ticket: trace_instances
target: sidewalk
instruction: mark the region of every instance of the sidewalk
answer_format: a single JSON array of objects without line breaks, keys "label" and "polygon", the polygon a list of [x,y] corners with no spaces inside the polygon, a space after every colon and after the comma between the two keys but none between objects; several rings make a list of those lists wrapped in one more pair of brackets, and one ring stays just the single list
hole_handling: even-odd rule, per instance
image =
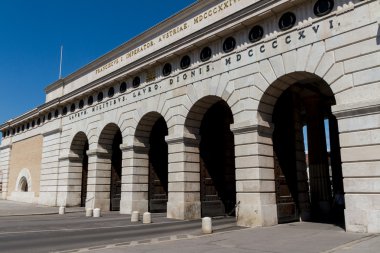
[{"label": "sidewalk", "polygon": [[[0,217],[11,216],[15,216],[36,215],[57,214],[59,208],[57,207],[51,207],[34,204],[17,202],[6,200],[4,200],[0,199]],[[80,207],[69,207],[71,208],[66,208],[66,213],[80,212],[84,212],[84,208]]]},{"label": "sidewalk", "polygon": [[[200,252],[205,253],[287,253],[380,253],[380,234],[361,234],[345,232],[342,228],[330,224],[310,223],[305,222],[303,223],[296,223],[284,224],[271,227],[245,228],[224,232],[223,227],[211,235],[202,235],[200,231],[193,234],[181,235],[174,234],[168,237],[145,239],[141,241],[127,241],[123,243],[105,245],[97,247],[85,249],[71,250],[68,252],[78,252],[117,253],[121,252],[138,253],[147,253],[151,252],[158,253],[196,253]],[[32,204],[22,203],[5,200],[0,200],[0,217],[11,216],[58,214],[58,207],[49,207]],[[84,208],[73,207],[65,209],[67,213],[84,212]]]},{"label": "sidewalk", "polygon": [[192,239],[178,240],[174,240],[166,242],[162,242],[158,239],[153,240],[149,243],[130,242],[128,246],[109,245],[103,248],[89,250],[90,252],[105,253],[117,253],[121,252],[138,253],[146,253],[150,252],[161,253],[193,253],[197,252],[208,253],[253,253],[321,253],[380,253],[380,235],[347,233],[342,229],[329,224],[305,223],[293,223],[291,224],[285,224],[272,227],[247,229],[196,237]]}]

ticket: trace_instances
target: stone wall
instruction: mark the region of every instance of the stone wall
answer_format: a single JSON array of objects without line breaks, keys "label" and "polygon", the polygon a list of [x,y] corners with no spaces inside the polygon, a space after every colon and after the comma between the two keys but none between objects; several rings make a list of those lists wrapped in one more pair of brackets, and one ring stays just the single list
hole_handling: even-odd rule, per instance
[{"label": "stone wall", "polygon": [[[9,175],[8,180],[8,194],[7,198],[13,200],[23,201],[30,202],[37,202],[34,198],[38,199],[40,191],[41,160],[42,154],[42,145],[43,137],[39,135],[34,137],[17,142],[13,143],[12,146]],[[22,178],[20,172],[21,174],[23,170],[27,171],[24,176],[28,179],[28,192],[22,192],[19,188],[20,179]],[[21,196],[27,194],[29,196]]]}]

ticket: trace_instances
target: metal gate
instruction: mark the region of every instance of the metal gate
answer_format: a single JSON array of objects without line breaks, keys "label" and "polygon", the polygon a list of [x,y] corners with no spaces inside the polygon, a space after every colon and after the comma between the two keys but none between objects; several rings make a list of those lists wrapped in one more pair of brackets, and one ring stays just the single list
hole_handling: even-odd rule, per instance
[{"label": "metal gate", "polygon": [[157,120],[152,129],[150,138],[149,161],[149,211],[158,213],[167,211],[168,193],[168,146],[165,140],[165,137],[168,133],[167,127],[164,118],[161,118]]},{"label": "metal gate", "polygon": [[121,190],[121,181],[122,159],[122,153],[119,147],[118,146],[120,145],[118,141],[114,141],[114,145],[111,164],[111,181],[110,202],[110,210],[113,211],[118,211],[120,210]]},{"label": "metal gate", "polygon": [[298,198],[297,176],[296,153],[296,143],[295,130],[293,116],[293,111],[292,94],[285,93],[278,101],[274,113],[273,120],[275,124],[275,128],[273,134],[274,160],[275,183],[278,218],[279,223],[295,221],[299,219],[297,204]]},{"label": "metal gate", "polygon": [[236,202],[235,158],[234,147],[234,138],[233,134],[230,130],[230,125],[233,121],[231,112],[228,106],[223,102],[218,102],[210,108],[205,115],[200,128],[201,139],[200,146],[200,176],[201,180],[200,185],[202,216],[221,216],[234,214],[234,209]]},{"label": "metal gate", "polygon": [[87,193],[87,189],[88,171],[88,158],[87,151],[89,147],[88,141],[87,143],[86,141],[83,154],[82,169],[82,174],[81,193],[81,207],[85,207],[86,203]]},{"label": "metal gate", "polygon": [[83,161],[82,175],[81,198],[81,207],[85,207],[86,203],[87,193],[87,188],[88,170],[88,159],[86,156]]},{"label": "metal gate", "polygon": [[296,202],[293,197],[285,175],[284,174],[279,164],[277,157],[276,156],[274,162],[275,176],[276,198],[277,202],[278,222],[281,223],[296,221],[299,219],[298,211],[297,207]]},{"label": "metal gate", "polygon": [[226,213],[225,207],[219,195],[214,182],[207,169],[205,163],[201,157],[200,165],[201,187],[201,199],[202,217],[207,217],[224,216]]},{"label": "metal gate", "polygon": [[149,170],[149,211],[153,213],[166,212],[168,199],[167,192],[164,186],[164,184],[168,182],[162,182],[156,172],[152,164],[153,163],[150,163]]}]

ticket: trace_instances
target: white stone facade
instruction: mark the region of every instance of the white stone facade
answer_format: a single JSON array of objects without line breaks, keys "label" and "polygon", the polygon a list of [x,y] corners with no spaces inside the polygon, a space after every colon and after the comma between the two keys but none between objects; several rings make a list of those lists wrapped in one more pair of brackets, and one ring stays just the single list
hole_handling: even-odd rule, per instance
[{"label": "white stone facade", "polygon": [[[3,174],[2,197],[7,199],[7,184],[12,143],[37,135],[43,135],[39,204],[73,206],[80,205],[83,155],[74,148],[88,141],[88,173],[86,206],[106,210],[110,207],[110,181],[112,136],[120,130],[122,137],[122,167],[120,213],[148,212],[148,165],[149,135],[156,120],[163,116],[168,129],[166,140],[168,147],[168,190],[167,217],[179,219],[201,218],[199,134],[203,116],[216,102],[223,101],[230,109],[234,118],[230,128],[234,136],[236,193],[238,224],[244,226],[270,226],[278,223],[274,167],[272,114],[280,94],[295,83],[316,82],[325,84],[326,94],[331,93],[335,101],[331,111],[338,121],[346,205],[345,220],[347,231],[380,233],[380,2],[376,0],[355,1],[335,0],[333,11],[318,18],[313,12],[315,0],[296,1],[215,0],[199,1],[190,7],[64,79],[58,81],[47,88],[47,99],[44,105],[2,125],[1,130],[5,133],[0,150],[0,163]],[[280,16],[289,11],[295,14],[298,22],[289,30],[281,31],[278,26]],[[261,40],[251,43],[248,38],[249,31],[256,25],[263,26],[264,34]],[[236,48],[228,53],[223,52],[223,43],[230,35],[236,39]],[[202,62],[199,55],[204,46],[212,48],[211,60]],[[191,66],[182,70],[179,63],[184,55],[190,55]],[[172,64],[172,73],[163,77],[162,70],[165,63]],[[131,87],[135,76],[142,78],[138,88]],[[127,82],[126,92],[120,90],[121,82]],[[99,91],[105,96],[101,102],[97,101]],[[114,87],[114,95],[108,96],[110,87]],[[72,104],[76,104],[74,112],[69,111]],[[92,104],[87,101],[90,96],[95,100]],[[62,112],[66,106],[68,113]]]}]

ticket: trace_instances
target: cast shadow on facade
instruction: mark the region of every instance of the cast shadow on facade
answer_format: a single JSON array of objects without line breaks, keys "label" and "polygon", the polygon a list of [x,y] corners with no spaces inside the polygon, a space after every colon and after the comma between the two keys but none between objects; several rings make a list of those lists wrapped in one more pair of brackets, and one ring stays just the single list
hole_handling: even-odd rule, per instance
[{"label": "cast shadow on facade", "polygon": [[[344,193],[338,129],[337,121],[331,112],[331,106],[335,104],[334,96],[329,86],[320,78],[312,74],[297,72],[282,77],[269,87],[261,102],[261,118],[272,126],[273,131],[272,135],[276,199],[278,222],[307,221],[326,222],[344,226]],[[308,150],[305,150],[305,140],[308,144]],[[330,143],[330,148],[326,142],[327,138]],[[327,125],[328,131],[324,130]],[[304,136],[303,132],[308,132]],[[325,135],[327,131],[329,136]]]},{"label": "cast shadow on facade", "polygon": [[235,163],[234,136],[230,129],[230,125],[234,122],[232,112],[228,104],[223,100],[216,96],[206,96],[195,103],[188,113],[185,124],[185,130],[193,139],[193,156],[199,156],[194,158],[193,171],[198,174],[199,181],[192,182],[200,187],[193,188],[200,191],[194,191],[195,199],[199,199],[200,205],[200,217],[210,216],[208,217],[231,215],[235,215],[236,196]]}]

